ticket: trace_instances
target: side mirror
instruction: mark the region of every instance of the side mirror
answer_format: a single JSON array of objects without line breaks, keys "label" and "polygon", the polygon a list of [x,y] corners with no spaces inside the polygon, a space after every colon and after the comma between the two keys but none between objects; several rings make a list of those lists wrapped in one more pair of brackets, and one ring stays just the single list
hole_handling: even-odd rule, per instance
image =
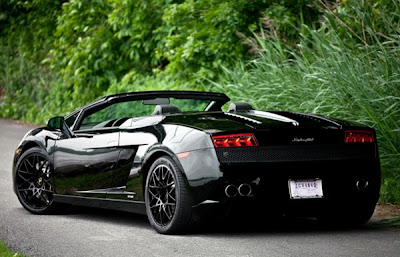
[{"label": "side mirror", "polygon": [[63,134],[69,138],[75,137],[74,136],[74,134],[67,125],[64,119],[65,118],[61,116],[57,116],[57,117],[50,118],[46,123],[47,127],[51,128],[52,129],[56,129],[60,130]]},{"label": "side mirror", "polygon": [[52,129],[60,129],[61,131],[62,127],[62,124],[65,122],[63,117],[59,116],[51,118],[46,122],[47,127],[51,128]]}]

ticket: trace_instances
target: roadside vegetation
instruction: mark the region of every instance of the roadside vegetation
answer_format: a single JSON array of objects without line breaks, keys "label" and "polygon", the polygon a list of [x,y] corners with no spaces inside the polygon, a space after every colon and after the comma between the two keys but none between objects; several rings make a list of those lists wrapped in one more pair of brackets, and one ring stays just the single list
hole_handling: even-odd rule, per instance
[{"label": "roadside vegetation", "polygon": [[23,257],[25,256],[19,253],[15,253],[9,250],[6,245],[2,242],[0,240],[0,257]]},{"label": "roadside vegetation", "polygon": [[260,109],[311,112],[355,121],[372,126],[377,130],[382,166],[382,202],[400,203],[400,2],[396,0],[363,1],[283,0],[229,0],[225,1],[203,0],[160,1],[154,0],[123,1],[111,0],[86,1],[80,0],[31,0],[23,1],[11,0],[0,3],[0,117],[22,120],[41,124],[51,116],[65,114],[86,103],[107,94],[131,91],[156,90],[201,90],[225,92],[235,101],[245,101]]},{"label": "roadside vegetation", "polygon": [[[234,99],[251,103],[260,109],[285,110],[323,114],[332,117],[351,120],[374,127],[377,132],[383,177],[381,200],[400,204],[400,59],[400,8],[389,10],[377,10],[370,6],[364,6],[361,0],[351,11],[339,18],[344,12],[334,13],[329,12],[325,13],[326,22],[318,29],[303,26],[300,33],[301,39],[295,46],[287,45],[272,34],[256,35],[253,47],[259,51],[260,57],[248,62],[240,62],[235,69],[226,68],[224,74],[218,81],[213,83],[213,88],[226,92]],[[341,27],[342,22],[355,16],[361,17],[353,28]],[[358,42],[354,42],[354,37],[359,37]],[[271,35],[272,39],[265,39]]]}]

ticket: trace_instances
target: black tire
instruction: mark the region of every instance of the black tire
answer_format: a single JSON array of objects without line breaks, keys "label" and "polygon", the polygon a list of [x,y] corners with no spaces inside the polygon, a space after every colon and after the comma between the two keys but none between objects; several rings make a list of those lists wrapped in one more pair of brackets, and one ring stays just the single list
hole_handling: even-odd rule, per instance
[{"label": "black tire", "polygon": [[24,152],[18,161],[16,167],[14,181],[15,190],[18,198],[21,204],[25,209],[34,214],[46,214],[54,210],[57,204],[53,202],[53,194],[52,177],[51,177],[53,169],[51,163],[50,163],[48,154],[42,149],[38,147],[34,147]]},{"label": "black tire", "polygon": [[365,224],[369,221],[373,214],[375,209],[376,204],[371,202],[364,202],[356,204],[352,206],[344,206],[340,209],[343,211],[337,211],[332,210],[328,212],[323,213],[319,218],[323,223],[331,225],[338,227],[357,227],[361,226]]},{"label": "black tire", "polygon": [[187,231],[191,223],[192,209],[192,202],[181,171],[172,159],[166,155],[157,159],[152,165],[147,176],[145,190],[145,199],[146,211],[149,221],[156,231],[162,234],[179,234]]},{"label": "black tire", "polygon": [[361,226],[365,224],[369,221],[373,214],[375,209],[376,203],[366,203],[358,205],[356,208],[355,207],[352,211],[349,218],[346,223],[350,226]]}]

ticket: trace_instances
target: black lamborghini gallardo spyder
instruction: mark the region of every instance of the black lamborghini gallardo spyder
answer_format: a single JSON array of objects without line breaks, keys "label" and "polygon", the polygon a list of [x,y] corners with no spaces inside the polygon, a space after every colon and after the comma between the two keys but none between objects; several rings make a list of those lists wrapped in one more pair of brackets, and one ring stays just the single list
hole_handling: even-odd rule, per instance
[{"label": "black lamborghini gallardo spyder", "polygon": [[354,123],[311,114],[291,112],[255,110],[249,103],[232,103],[222,108],[230,100],[225,94],[219,93],[180,91],[151,91],[110,95],[89,104],[64,117],[49,118],[47,126],[29,131],[22,140],[15,153],[13,172],[14,190],[23,207],[35,214],[44,214],[66,205],[77,205],[113,209],[145,214],[156,231],[166,234],[181,233],[191,225],[198,209],[213,209],[228,215],[230,210],[245,209],[247,213],[262,214],[274,212],[281,215],[303,215],[322,218],[332,221],[340,220],[352,224],[364,224],[370,219],[379,197],[380,183],[380,166],[375,132],[373,128]]}]

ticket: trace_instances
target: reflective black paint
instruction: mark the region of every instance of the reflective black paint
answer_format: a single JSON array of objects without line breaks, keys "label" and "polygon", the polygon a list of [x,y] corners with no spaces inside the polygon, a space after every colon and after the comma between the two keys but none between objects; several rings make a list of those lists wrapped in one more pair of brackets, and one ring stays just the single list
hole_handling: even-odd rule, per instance
[{"label": "reflective black paint", "polygon": [[[164,116],[153,116],[127,119],[121,126],[88,131],[75,131],[75,138],[67,138],[57,131],[45,127],[28,132],[18,147],[21,151],[14,157],[14,168],[21,153],[33,146],[39,146],[49,154],[54,170],[55,201],[106,208],[111,208],[143,213],[144,189],[144,181],[149,168],[156,158],[162,155],[167,155],[173,158],[183,173],[195,201],[194,206],[206,200],[213,200],[220,203],[232,201],[223,194],[226,184],[251,183],[258,181],[254,188],[256,199],[262,202],[278,203],[288,209],[305,201],[302,200],[295,202],[288,200],[287,179],[323,178],[326,199],[320,201],[325,207],[330,204],[338,205],[352,201],[366,201],[374,205],[379,197],[380,179],[379,157],[376,143],[356,146],[344,143],[344,130],[349,129],[374,130],[357,124],[312,115],[284,112],[225,113],[221,111],[212,110],[208,112],[175,114]],[[259,148],[245,149],[214,149],[212,135],[225,134],[229,133],[254,133],[259,144]],[[123,98],[138,99],[138,95],[122,94],[102,99],[86,106],[76,112],[83,113]],[[354,185],[359,178],[371,181],[370,187],[367,192],[357,192]],[[214,97],[219,101],[218,106],[230,99],[220,93]],[[343,190],[335,189],[334,181],[346,181]],[[176,154],[190,152],[186,158],[178,159]],[[310,142],[295,140],[295,138],[313,138]],[[205,94],[197,97],[210,97]]]}]

